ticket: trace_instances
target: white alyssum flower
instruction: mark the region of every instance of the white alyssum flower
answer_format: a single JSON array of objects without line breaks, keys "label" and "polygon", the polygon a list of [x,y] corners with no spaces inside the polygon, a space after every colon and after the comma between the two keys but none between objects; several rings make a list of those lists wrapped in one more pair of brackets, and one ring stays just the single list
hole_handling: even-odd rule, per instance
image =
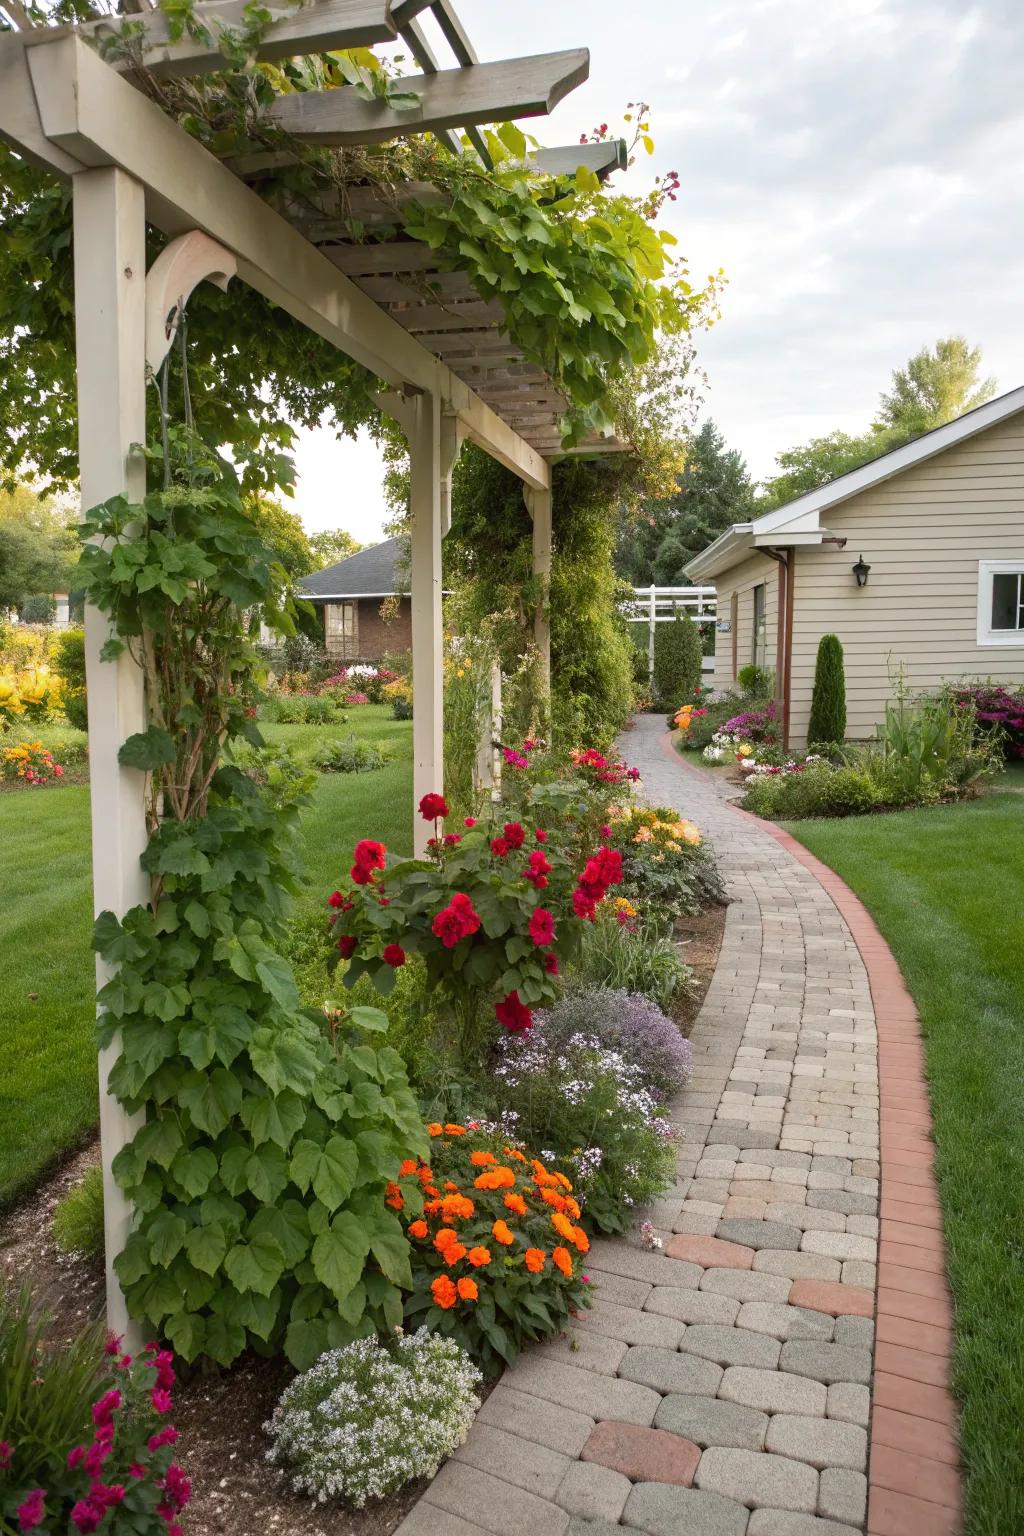
[{"label": "white alyssum flower", "polygon": [[384,1342],[375,1337],[359,1340],[341,1349],[330,1350],[285,1389],[264,1429],[274,1440],[266,1459],[289,1470],[292,1489],[322,1503],[337,1497],[360,1509],[370,1498],[384,1498],[417,1477],[431,1478],[446,1458],[465,1441],[479,1405],[475,1392],[483,1377],[464,1350],[452,1340],[422,1328],[412,1335],[397,1334]]}]

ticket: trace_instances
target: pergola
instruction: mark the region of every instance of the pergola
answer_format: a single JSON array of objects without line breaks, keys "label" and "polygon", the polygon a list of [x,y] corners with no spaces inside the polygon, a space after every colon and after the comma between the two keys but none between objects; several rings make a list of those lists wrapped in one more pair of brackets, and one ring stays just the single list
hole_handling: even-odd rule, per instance
[{"label": "pergola", "polygon": [[[551,566],[551,458],[563,452],[558,423],[567,403],[546,373],[526,358],[503,329],[501,306],[483,300],[464,275],[439,270],[432,250],[402,233],[401,205],[439,197],[437,188],[407,183],[390,198],[359,190],[310,204],[267,199],[267,175],[294,151],[276,149],[221,162],[137,87],[139,64],[104,59],[102,39],[129,23],[141,37],[141,67],[157,76],[190,76],[223,68],[216,32],[243,19],[244,0],[207,0],[194,8],[204,30],[173,40],[165,14],[155,9],[72,28],[35,28],[18,0],[0,0],[16,31],[0,34],[0,134],[18,153],[70,180],[73,191],[75,295],[81,495],[87,509],[121,492],[136,500],[144,493],[144,467],[129,449],[145,437],[147,379],[160,365],[187,297],[201,280],[244,282],[371,371],[387,387],[378,400],[407,436],[411,470],[414,798],[443,786],[441,544],[450,522],[450,477],[461,443],[467,437],[519,477],[533,522],[533,569],[545,590]],[[478,125],[546,113],[588,76],[587,50],[481,64],[449,0],[313,0],[269,23],[256,56],[267,61],[402,40],[422,71],[401,84],[421,97],[417,109],[401,111],[347,89],[279,95],[268,117],[300,144],[363,144],[430,131],[461,153],[460,128],[486,160]],[[121,914],[150,899],[149,881],[139,862],[147,842],[144,773],[120,765],[117,752],[127,737],[146,728],[143,677],[128,655],[100,663],[108,625],[96,610],[86,613],[95,910]],[[100,1095],[106,1225],[108,1318],[118,1332],[129,1326],[112,1263],[129,1233],[131,1210],[110,1173],[111,1160],[139,1127],[106,1089],[117,1044],[100,1053]],[[532,152],[540,169],[571,174],[583,163],[601,178],[625,162],[625,146],[617,141]],[[443,68],[418,20],[429,9],[455,61]],[[535,637],[550,685],[550,636],[545,602],[537,610]],[[146,273],[146,223],[165,233],[169,243]],[[592,436],[572,451],[595,453],[621,450],[615,438]],[[351,241],[351,221],[374,234],[372,244]],[[417,852],[430,831],[418,821]]]}]

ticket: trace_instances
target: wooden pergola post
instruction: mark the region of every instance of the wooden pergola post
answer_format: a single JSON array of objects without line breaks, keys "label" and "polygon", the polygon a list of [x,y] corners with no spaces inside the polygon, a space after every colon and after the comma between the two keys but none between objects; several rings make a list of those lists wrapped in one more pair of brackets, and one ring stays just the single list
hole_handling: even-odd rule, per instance
[{"label": "wooden pergola post", "polygon": [[[129,452],[145,438],[145,371],[146,297],[144,188],[118,168],[85,170],[73,176],[74,261],[79,441],[82,505],[86,510],[121,492],[139,501],[145,493],[145,462]],[[120,766],[117,751],[128,736],[146,729],[143,672],[125,651],[116,661],[100,662],[100,649],[110,634],[108,622],[97,609],[85,608],[85,653],[88,706],[94,911],[111,910],[117,917],[150,898],[149,880],[139,862],[147,843],[144,773]],[[121,1049],[117,1040],[99,1055],[100,1120],[104,1190],[107,1320],[113,1332],[132,1336],[124,1298],[113,1269],[113,1259],[125,1247],[133,1209],[112,1176],[111,1161],[142,1124],[142,1116],[130,1116],[108,1091],[106,1078]],[[110,969],[97,958],[97,986],[109,979]]]},{"label": "wooden pergola post", "polygon": [[546,702],[550,700],[551,680],[550,596],[550,580],[552,561],[552,490],[550,484],[544,490],[524,484],[524,495],[533,525],[532,531],[533,573],[540,589],[534,620],[534,637],[540,660],[540,685]]}]

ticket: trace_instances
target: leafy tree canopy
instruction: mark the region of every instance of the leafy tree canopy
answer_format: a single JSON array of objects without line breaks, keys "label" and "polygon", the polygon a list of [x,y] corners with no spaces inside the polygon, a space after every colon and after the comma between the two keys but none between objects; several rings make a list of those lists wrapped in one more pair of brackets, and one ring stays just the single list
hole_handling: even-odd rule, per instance
[{"label": "leafy tree canopy", "polygon": [[737,450],[728,448],[715,422],[708,420],[685,443],[685,464],[676,479],[676,489],[667,497],[645,500],[634,515],[621,515],[616,561],[618,573],[633,585],[681,585],[687,582],[683,567],[730,525],[749,516],[753,503],[753,486],[744,460]]},{"label": "leafy tree canopy", "polygon": [[308,536],[308,544],[312,561],[310,571],[337,563],[359,552],[364,546],[345,530],[339,528],[319,531]]},{"label": "leafy tree canopy", "polygon": [[307,575],[314,567],[315,558],[299,517],[269,494],[252,494],[244,503],[245,512],[266,544],[291,578]]},{"label": "leafy tree canopy", "polygon": [[938,339],[932,349],[925,347],[910,358],[904,367],[893,372],[890,393],[881,393],[877,418],[866,432],[858,436],[836,431],[777,455],[780,472],[763,483],[758,507],[762,512],[781,505],[977,407],[993,396],[997,385],[994,379],[980,379],[981,348],[971,347],[962,335]]},{"label": "leafy tree canopy", "polygon": [[38,496],[27,486],[18,486],[12,491],[0,491],[0,610],[15,608],[20,611],[27,597],[68,589],[78,552],[78,541],[63,512],[49,500]]}]

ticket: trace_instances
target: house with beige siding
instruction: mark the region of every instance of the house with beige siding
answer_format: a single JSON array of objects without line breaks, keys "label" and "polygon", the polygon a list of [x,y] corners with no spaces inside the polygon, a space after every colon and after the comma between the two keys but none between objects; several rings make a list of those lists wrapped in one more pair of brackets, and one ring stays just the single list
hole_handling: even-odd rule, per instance
[{"label": "house with beige siding", "polygon": [[784,722],[787,746],[805,744],[818,642],[824,633],[836,633],[844,648],[849,738],[874,736],[900,672],[913,692],[925,692],[953,679],[986,678],[1017,686],[1024,684],[1024,388],[1017,389],[750,522],[735,524],[685,567],[690,580],[717,586],[717,617],[714,686],[730,689],[743,665],[753,662],[774,671],[777,707]]}]

